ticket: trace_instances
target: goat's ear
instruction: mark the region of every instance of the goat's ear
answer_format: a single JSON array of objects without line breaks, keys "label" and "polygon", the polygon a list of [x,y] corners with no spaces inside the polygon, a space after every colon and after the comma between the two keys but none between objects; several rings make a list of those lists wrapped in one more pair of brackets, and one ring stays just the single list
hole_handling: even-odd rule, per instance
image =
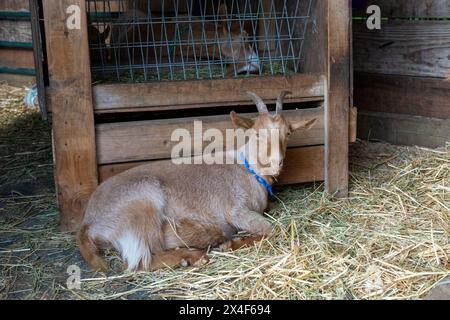
[{"label": "goat's ear", "polygon": [[299,129],[309,130],[315,124],[317,120],[315,117],[314,119],[302,121],[299,121],[290,123],[290,129],[291,131],[295,131]]},{"label": "goat's ear", "polygon": [[230,114],[233,124],[238,127],[248,129],[252,128],[254,124],[254,120],[253,120],[249,118],[242,117],[236,114],[236,112],[232,111]]}]

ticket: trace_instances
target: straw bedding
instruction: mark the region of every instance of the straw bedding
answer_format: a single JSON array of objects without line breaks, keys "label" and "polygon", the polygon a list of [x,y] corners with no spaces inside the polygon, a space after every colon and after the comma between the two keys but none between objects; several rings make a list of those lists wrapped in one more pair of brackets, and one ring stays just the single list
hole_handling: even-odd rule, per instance
[{"label": "straw bedding", "polygon": [[[28,109],[21,104],[25,90],[1,85],[0,90],[0,298],[53,299],[168,299],[172,298],[229,299],[408,299],[423,297],[440,280],[450,275],[450,146],[436,150],[392,146],[388,144],[360,141],[351,147],[350,198],[341,200],[333,200],[323,194],[323,185],[319,183],[278,189],[275,209],[268,215],[275,227],[273,234],[254,247],[226,253],[210,252],[210,263],[205,267],[194,269],[164,270],[152,273],[124,274],[120,271],[120,261],[113,251],[108,254],[107,258],[113,269],[108,275],[90,273],[79,254],[72,236],[58,232],[57,223],[58,215],[52,178],[52,164],[49,126],[39,119],[37,110]],[[66,289],[67,269],[68,265],[79,265],[82,271],[81,291]]]}]

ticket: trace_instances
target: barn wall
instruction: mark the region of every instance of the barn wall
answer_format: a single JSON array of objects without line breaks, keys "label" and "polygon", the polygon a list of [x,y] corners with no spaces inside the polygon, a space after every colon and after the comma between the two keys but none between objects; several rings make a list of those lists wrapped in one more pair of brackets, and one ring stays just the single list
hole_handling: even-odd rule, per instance
[{"label": "barn wall", "polygon": [[[393,143],[411,145],[417,144],[431,147],[442,146],[450,139],[450,0],[398,0],[394,1],[380,0],[367,0],[365,6],[376,4],[381,7],[384,19],[381,30],[367,30],[365,20],[354,20],[354,66],[355,70],[354,87],[354,104],[360,109],[359,128],[358,133],[360,138],[381,139]],[[354,16],[366,16],[361,10],[355,9]]]},{"label": "barn wall", "polygon": [[32,37],[29,8],[29,0],[0,0],[0,81],[6,81],[11,84],[18,85],[32,84],[35,80],[34,60],[32,42]]}]

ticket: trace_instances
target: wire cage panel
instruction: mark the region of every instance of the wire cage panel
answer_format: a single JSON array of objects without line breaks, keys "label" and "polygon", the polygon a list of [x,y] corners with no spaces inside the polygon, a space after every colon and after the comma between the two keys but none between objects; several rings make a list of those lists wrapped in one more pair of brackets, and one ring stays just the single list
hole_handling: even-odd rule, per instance
[{"label": "wire cage panel", "polygon": [[93,82],[136,82],[214,79],[255,76],[278,75],[287,75],[299,72],[301,64],[305,58],[302,51],[307,25],[311,10],[311,0],[162,0],[158,1],[142,0],[87,0],[89,28],[89,42]]}]

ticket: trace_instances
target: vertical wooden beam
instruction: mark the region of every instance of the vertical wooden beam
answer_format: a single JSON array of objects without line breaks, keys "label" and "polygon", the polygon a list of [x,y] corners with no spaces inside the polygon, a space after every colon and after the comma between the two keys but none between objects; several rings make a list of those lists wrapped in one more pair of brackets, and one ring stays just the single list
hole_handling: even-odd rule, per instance
[{"label": "vertical wooden beam", "polygon": [[[83,216],[88,199],[98,184],[96,156],[94,122],[88,40],[85,0],[43,0],[46,35],[46,42],[51,94],[53,140],[55,168],[55,177],[60,213],[61,228],[66,231],[75,231]],[[66,12],[70,5],[79,6],[81,15],[81,29],[67,29],[66,19],[70,16]]]},{"label": "vertical wooden beam", "polygon": [[46,97],[45,87],[43,65],[44,58],[43,57],[41,30],[40,26],[39,13],[39,6],[37,0],[29,0],[29,5],[31,16],[31,23],[33,43],[34,65],[36,72],[36,79],[38,94],[39,108],[40,106],[41,116],[43,120],[47,120],[47,113],[45,95]]},{"label": "vertical wooden beam", "polygon": [[[303,52],[304,62],[300,64],[301,72],[305,73],[326,74],[327,60],[328,56],[326,52],[327,48],[327,0],[313,0],[311,7],[310,17],[307,22],[305,34],[305,39],[303,45]],[[297,31],[298,32],[297,36],[301,36],[303,32],[303,26],[300,26]],[[301,12],[306,12],[307,8],[303,8]],[[302,1],[303,5],[306,5],[307,1]],[[295,8],[290,8],[291,10],[295,10]],[[292,1],[292,3],[296,3],[296,1]]]},{"label": "vertical wooden beam", "polygon": [[328,29],[328,37],[327,48],[328,55],[327,66],[327,89],[325,105],[325,185],[328,193],[341,197],[346,197],[348,194],[348,158],[349,124],[349,107],[351,96],[351,91],[350,87],[351,83],[350,72],[351,63],[350,36],[351,18],[350,1],[346,0],[328,0],[327,13]]}]

